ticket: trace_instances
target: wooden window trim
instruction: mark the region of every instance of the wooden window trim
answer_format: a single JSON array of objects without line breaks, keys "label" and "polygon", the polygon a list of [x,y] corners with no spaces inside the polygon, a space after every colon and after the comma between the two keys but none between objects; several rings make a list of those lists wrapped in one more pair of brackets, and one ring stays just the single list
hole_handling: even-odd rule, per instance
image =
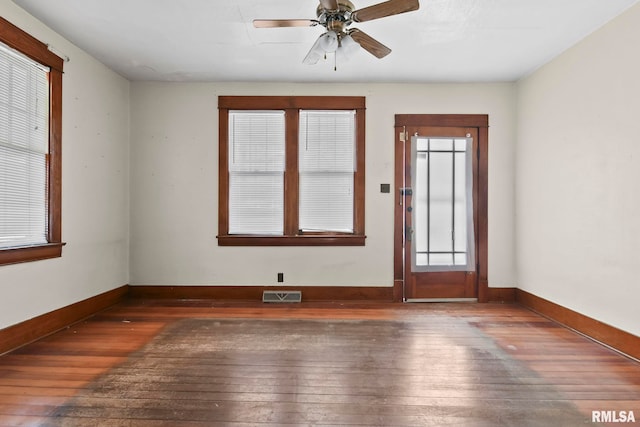
[{"label": "wooden window trim", "polygon": [[48,224],[47,231],[47,244],[7,248],[0,249],[0,265],[26,262],[52,258],[61,256],[63,243],[61,239],[61,174],[62,97],[62,87],[63,59],[49,51],[46,45],[4,19],[0,17],[0,41],[36,61],[50,68],[49,79],[50,101],[49,124],[49,153],[47,165]]},{"label": "wooden window trim", "polygon": [[[218,246],[363,246],[365,242],[364,210],[365,200],[365,97],[283,96],[220,96],[218,100],[219,116],[219,181]],[[230,110],[286,110],[286,132],[285,137],[286,151],[284,236],[229,235],[228,231],[228,196],[228,114]],[[356,110],[356,142],[357,162],[354,177],[354,232],[349,234],[341,233],[298,233],[298,125],[299,113],[300,109]]]}]

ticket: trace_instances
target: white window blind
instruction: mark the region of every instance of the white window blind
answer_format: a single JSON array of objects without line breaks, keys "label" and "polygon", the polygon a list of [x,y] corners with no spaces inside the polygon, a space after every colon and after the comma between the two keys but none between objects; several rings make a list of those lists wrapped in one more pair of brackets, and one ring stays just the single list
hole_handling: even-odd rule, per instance
[{"label": "white window blind", "polygon": [[49,94],[48,69],[0,43],[0,248],[47,243],[47,164],[49,125]]},{"label": "white window blind", "polygon": [[229,151],[228,155],[229,173],[229,234],[283,235],[284,231],[284,179],[285,157],[285,111],[229,111]]},{"label": "white window blind", "polygon": [[353,232],[353,224],[355,153],[355,111],[320,111],[304,110],[299,113],[299,228],[304,231],[320,231]]}]

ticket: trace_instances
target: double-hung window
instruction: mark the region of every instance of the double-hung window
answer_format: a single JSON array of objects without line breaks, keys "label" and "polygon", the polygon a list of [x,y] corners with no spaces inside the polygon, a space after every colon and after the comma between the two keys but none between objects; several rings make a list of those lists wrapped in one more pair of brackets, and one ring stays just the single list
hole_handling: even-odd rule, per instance
[{"label": "double-hung window", "polygon": [[48,50],[46,46],[0,17],[0,265],[56,257],[61,255],[60,204],[60,149],[62,60]]},{"label": "double-hung window", "polygon": [[364,245],[364,97],[220,97],[219,170],[219,231],[218,240],[220,245]]}]

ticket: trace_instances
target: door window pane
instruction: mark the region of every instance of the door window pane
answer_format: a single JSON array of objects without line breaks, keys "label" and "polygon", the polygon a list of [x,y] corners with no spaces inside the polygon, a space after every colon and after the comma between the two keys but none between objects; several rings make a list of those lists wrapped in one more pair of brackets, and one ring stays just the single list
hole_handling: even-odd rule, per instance
[{"label": "door window pane", "polygon": [[412,138],[412,171],[413,203],[411,215],[413,229],[412,260],[412,271],[473,271],[475,267],[472,206],[472,163],[471,152],[472,140],[463,138],[430,138],[417,136]]},{"label": "door window pane", "polygon": [[[430,167],[427,179],[428,183],[428,187],[426,190],[428,197],[426,206],[421,207],[420,212],[424,212],[428,210],[429,226],[428,230],[424,230],[429,237],[429,250],[440,252],[445,251],[452,252],[452,231],[453,205],[452,201],[453,193],[453,171],[452,152],[441,152],[433,151],[428,153]],[[422,173],[418,169],[416,173]]]}]

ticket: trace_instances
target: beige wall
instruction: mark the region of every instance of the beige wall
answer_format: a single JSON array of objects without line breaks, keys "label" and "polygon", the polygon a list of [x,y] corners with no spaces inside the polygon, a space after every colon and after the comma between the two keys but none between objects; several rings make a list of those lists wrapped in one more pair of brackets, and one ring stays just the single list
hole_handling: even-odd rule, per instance
[{"label": "beige wall", "polygon": [[637,50],[640,43],[640,5],[637,5],[529,77],[518,84],[518,124],[516,182],[517,283],[520,288],[640,336],[640,282],[638,274],[640,263],[640,134],[635,127],[640,119],[640,57]]},{"label": "beige wall", "polygon": [[[489,152],[489,286],[514,286],[513,152],[515,131],[515,84],[399,85],[370,84],[366,85],[198,83],[132,83],[131,98],[131,283],[157,285],[276,285],[276,273],[284,272],[286,285],[393,286],[393,194],[379,193],[380,183],[393,183],[394,171],[393,126],[396,113],[467,113],[490,114]],[[354,95],[366,97],[366,247],[301,248],[273,247],[269,248],[217,247],[217,95]]]},{"label": "beige wall", "polygon": [[0,15],[42,41],[51,44],[72,59],[65,66],[63,81],[63,184],[62,188],[63,240],[68,243],[63,249],[63,258],[0,267],[0,328],[23,321],[128,283],[129,267],[128,242],[129,132],[129,83],[37,21],[9,0],[0,0]]}]

